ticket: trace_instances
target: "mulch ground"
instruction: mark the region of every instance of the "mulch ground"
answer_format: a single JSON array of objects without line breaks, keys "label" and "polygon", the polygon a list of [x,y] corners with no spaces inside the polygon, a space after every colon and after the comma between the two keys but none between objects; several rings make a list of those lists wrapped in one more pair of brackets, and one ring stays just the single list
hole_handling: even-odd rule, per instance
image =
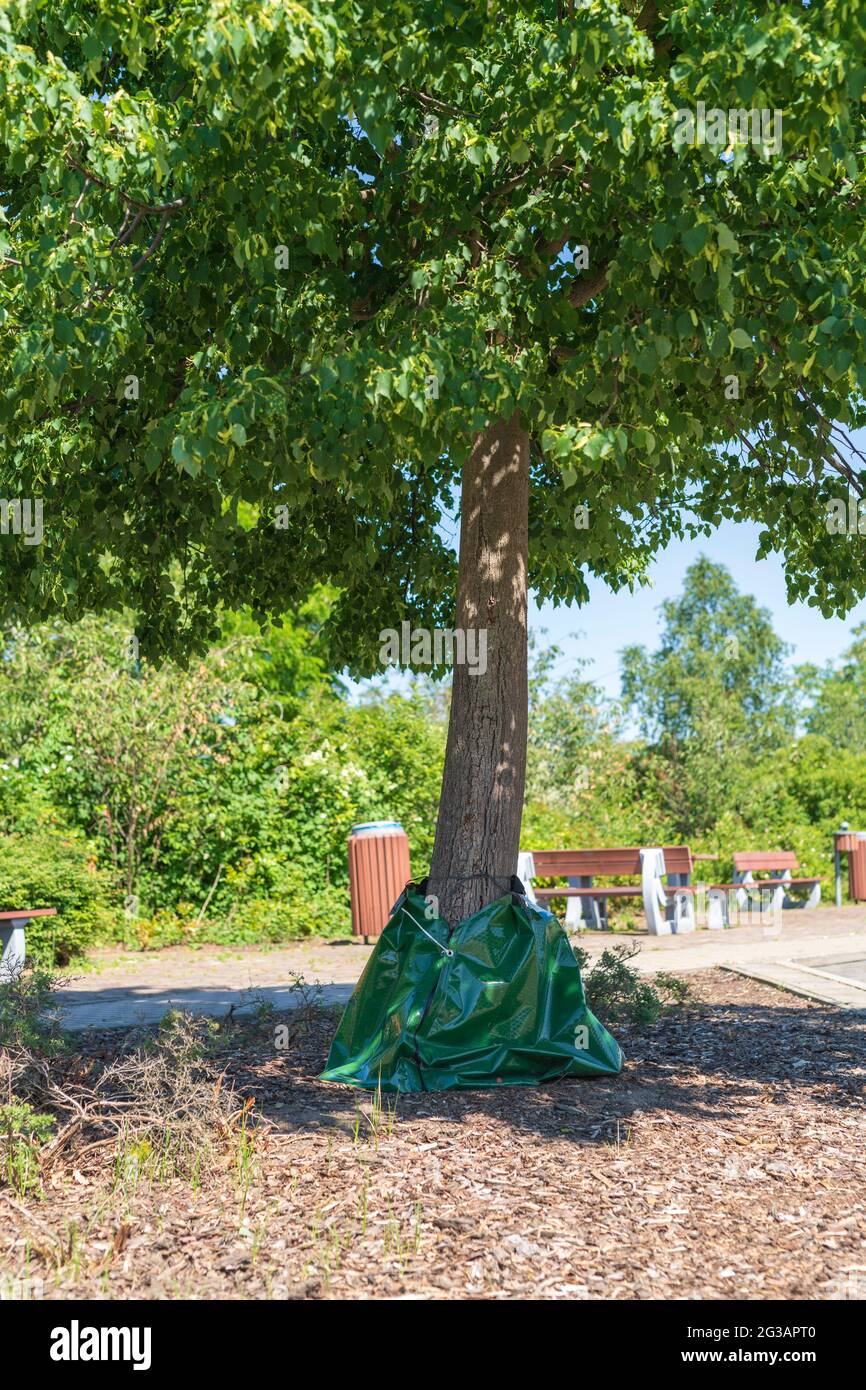
[{"label": "mulch ground", "polygon": [[[0,1275],[43,1279],[46,1298],[413,1298],[866,1298],[866,1190],[863,1183],[866,1020],[789,996],[750,980],[715,970],[689,978],[696,1001],[647,1029],[616,1028],[628,1060],[620,1078],[446,1095],[421,1094],[382,1100],[318,1082],[334,1020],[319,1014],[285,1052],[274,1049],[273,1022],[237,1028],[227,1054],[230,1079],[267,1123],[249,1167],[231,1155],[195,1187],[184,1181],[120,1181],[107,1148],[69,1157],[51,1173],[41,1197],[18,1198],[0,1187]],[[91,1058],[110,1057],[117,1036],[103,1033],[76,1042]]]}]

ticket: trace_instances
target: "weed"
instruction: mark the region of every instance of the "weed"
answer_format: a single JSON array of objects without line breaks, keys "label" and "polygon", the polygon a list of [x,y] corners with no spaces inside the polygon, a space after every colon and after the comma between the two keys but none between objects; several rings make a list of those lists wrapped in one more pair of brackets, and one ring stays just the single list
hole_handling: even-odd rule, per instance
[{"label": "weed", "polygon": [[243,1217],[249,1192],[254,1180],[258,1173],[258,1160],[256,1150],[256,1131],[246,1123],[253,1102],[248,1101],[243,1108],[240,1118],[240,1124],[235,1133],[235,1160],[240,1208],[240,1216]]},{"label": "weed", "polygon": [[380,1140],[393,1138],[396,1131],[397,1113],[397,1099],[388,1098],[384,1102],[380,1083],[367,1105],[355,1100],[355,1118],[353,1130],[353,1141],[356,1147],[363,1142],[371,1142],[377,1151]]},{"label": "weed", "polygon": [[423,1215],[423,1204],[417,1201],[413,1205],[411,1213],[406,1219],[404,1229],[404,1221],[395,1214],[389,1203],[388,1217],[383,1236],[383,1248],[386,1255],[393,1254],[402,1274],[408,1258],[418,1253],[421,1243],[421,1226]]},{"label": "weed", "polygon": [[363,1237],[366,1233],[367,1229],[369,1204],[369,1175],[365,1168],[363,1173],[361,1189],[359,1194],[358,1201],[359,1234]]},{"label": "weed", "polygon": [[26,1102],[13,1098],[10,1102],[0,1105],[0,1178],[21,1195],[41,1187],[41,1174],[38,1150],[50,1136],[55,1122],[52,1116],[38,1112]]}]

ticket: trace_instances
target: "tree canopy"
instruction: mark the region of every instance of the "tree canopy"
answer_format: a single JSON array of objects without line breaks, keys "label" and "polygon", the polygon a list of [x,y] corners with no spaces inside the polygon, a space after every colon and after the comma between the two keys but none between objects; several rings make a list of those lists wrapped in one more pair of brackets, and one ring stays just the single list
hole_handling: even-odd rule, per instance
[{"label": "tree canopy", "polygon": [[[866,549],[825,528],[825,500],[863,489],[849,430],[863,423],[864,256],[863,175],[866,16],[856,0],[754,5],[687,0],[547,4],[482,0],[179,0],[11,0],[0,12],[0,481],[3,498],[44,498],[46,538],[40,546],[3,536],[0,607],[11,622],[132,607],[144,652],[185,654],[215,639],[217,610],[247,604],[261,617],[299,604],[320,580],[339,592],[326,625],[334,660],[361,672],[375,667],[381,629],[403,616],[448,625],[456,563],[441,520],[452,515],[461,463],[488,420],[519,410],[532,439],[529,582],[541,598],[585,599],[587,570],[618,586],[635,583],[665,538],[731,516],[763,521],[762,549],[784,551],[790,594],[840,613],[866,591]],[[707,122],[703,143],[674,140],[678,116],[701,103],[724,113],[781,112],[781,146]],[[588,525],[575,527],[575,506],[588,507]]]}]

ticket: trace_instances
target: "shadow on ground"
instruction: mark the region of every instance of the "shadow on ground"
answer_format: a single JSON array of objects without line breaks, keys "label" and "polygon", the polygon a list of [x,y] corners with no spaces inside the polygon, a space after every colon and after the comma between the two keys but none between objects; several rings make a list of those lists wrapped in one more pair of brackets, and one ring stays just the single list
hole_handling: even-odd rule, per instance
[{"label": "shadow on ground", "polygon": [[[244,989],[214,986],[184,987],[159,991],[127,986],[111,989],[97,983],[93,989],[57,990],[53,996],[54,1002],[61,1014],[61,1025],[65,1031],[74,1033],[86,1029],[116,1029],[155,1024],[170,1010],[181,1010],[220,1018],[232,1011],[239,1015],[252,1012],[264,1004],[280,1011],[290,1011],[304,1003],[303,992],[293,985],[265,990],[254,985]],[[321,985],[318,997],[322,1005],[344,1007],[352,992],[353,983]]]},{"label": "shadow on ground", "polygon": [[351,1134],[364,1129],[364,1112],[395,1108],[398,1121],[433,1117],[464,1125],[484,1115],[525,1134],[571,1139],[577,1145],[627,1141],[632,1124],[661,1118],[729,1122],[758,1106],[789,1106],[810,1100],[844,1109],[862,1106],[866,1092],[866,1018],[831,1007],[778,1004],[714,1003],[672,1013],[650,1028],[615,1027],[627,1061],[617,1078],[573,1078],[536,1087],[507,1087],[460,1092],[381,1096],[381,1106],[374,1094],[318,1081],[335,1023],[319,1018],[283,1057],[263,1049],[237,1058],[231,1074],[240,1092],[256,1095],[262,1112],[282,1132],[336,1129]]}]

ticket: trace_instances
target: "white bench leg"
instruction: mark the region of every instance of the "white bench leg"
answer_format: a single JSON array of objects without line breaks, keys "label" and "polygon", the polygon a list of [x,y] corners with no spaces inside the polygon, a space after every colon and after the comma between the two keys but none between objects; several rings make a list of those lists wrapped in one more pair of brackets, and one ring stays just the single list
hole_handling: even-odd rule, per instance
[{"label": "white bench leg", "polygon": [[2,953],[0,953],[0,968],[4,972],[11,972],[23,967],[26,955],[25,942],[25,926],[29,918],[10,919],[0,927],[0,943],[2,943]]},{"label": "white bench leg", "polygon": [[660,848],[640,849],[643,901],[649,934],[660,935],[667,935],[672,933],[672,924],[667,915],[667,897],[662,881],[662,876],[665,872],[663,853]]},{"label": "white bench leg", "polygon": [[674,921],[673,925],[674,931],[678,934],[694,932],[696,928],[693,894],[676,892],[674,898]]},{"label": "white bench leg", "polygon": [[[675,897],[672,899],[668,898],[666,906],[665,913],[667,921],[671,924],[672,931],[676,932],[677,928],[678,908],[678,904]],[[667,887],[679,887],[681,882],[681,876],[678,874],[671,873],[667,875]]]},{"label": "white bench leg", "polygon": [[707,895],[707,925],[709,929],[724,929],[727,924],[727,895],[725,890],[710,888]]},{"label": "white bench leg", "polygon": [[523,885],[528,900],[533,906],[538,907],[538,903],[535,895],[533,882],[535,875],[534,861],[532,853],[528,851],[519,851],[518,856],[516,875]]},{"label": "white bench leg", "polygon": [[[566,929],[573,931],[579,931],[584,927],[583,914],[583,905],[581,897],[571,897],[566,900],[565,923]],[[579,886],[577,879],[569,878],[569,886]]]},{"label": "white bench leg", "polygon": [[[693,895],[688,893],[675,892],[673,899],[669,902],[666,915],[672,926],[673,931],[678,934],[691,932],[695,930],[695,912]],[[671,874],[667,875],[668,886],[677,889],[690,886],[690,874]]]},{"label": "white bench leg", "polygon": [[821,898],[821,882],[816,882],[810,891],[805,904],[806,908],[815,908],[819,905]]}]

